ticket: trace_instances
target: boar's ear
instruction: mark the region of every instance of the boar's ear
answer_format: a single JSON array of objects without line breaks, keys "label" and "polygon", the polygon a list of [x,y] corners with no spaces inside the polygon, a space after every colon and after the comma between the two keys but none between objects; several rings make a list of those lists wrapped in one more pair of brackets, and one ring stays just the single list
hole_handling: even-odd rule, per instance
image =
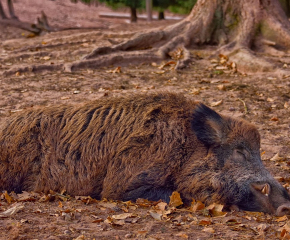
[{"label": "boar's ear", "polygon": [[215,145],[222,144],[226,137],[228,130],[227,124],[225,119],[216,112],[208,107],[201,103],[199,103],[194,110],[192,118],[191,126],[199,140],[209,147],[213,145]]}]

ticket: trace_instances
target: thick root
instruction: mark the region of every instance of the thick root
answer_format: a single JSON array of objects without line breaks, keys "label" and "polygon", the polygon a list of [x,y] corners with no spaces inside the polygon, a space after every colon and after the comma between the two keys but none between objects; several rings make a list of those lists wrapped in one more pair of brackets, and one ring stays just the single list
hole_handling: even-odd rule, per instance
[{"label": "thick root", "polygon": [[122,52],[122,54],[120,54],[120,52],[113,53],[108,55],[102,55],[96,58],[85,60],[81,60],[81,61],[68,64],[65,65],[65,71],[68,72],[74,71],[86,68],[90,68],[94,69],[100,67],[112,65],[117,65],[121,66],[126,65],[133,63],[135,64],[147,62],[157,62],[163,60],[163,58],[158,54],[157,54],[155,50],[144,50],[144,51]]},{"label": "thick root", "polygon": [[191,63],[191,59],[190,52],[189,53],[188,49],[184,48],[183,51],[183,57],[184,55],[183,59],[179,60],[175,68],[177,70],[185,68]]},{"label": "thick root", "polygon": [[12,68],[8,70],[3,72],[3,76],[10,76],[14,74],[31,73],[47,72],[56,71],[62,70],[64,66],[62,65],[64,64],[60,64],[56,65],[42,65],[28,66]]},{"label": "thick root", "polygon": [[91,53],[84,57],[84,59],[91,59],[99,56],[100,55],[110,54],[110,53],[118,51],[134,50],[143,49],[147,49],[152,48],[152,45],[157,42],[161,40],[164,36],[164,32],[162,31],[150,31],[152,32],[148,32],[140,34],[135,35],[132,39],[129,40],[116,45],[111,47],[100,47],[96,49]]},{"label": "thick root", "polygon": [[241,48],[237,50],[236,50],[228,55],[229,59],[237,64],[237,70],[240,72],[245,72],[243,73],[252,72],[256,72],[260,71],[264,72],[268,71],[272,71],[276,68],[271,63],[267,61],[260,57],[258,57],[249,49],[245,48]]}]

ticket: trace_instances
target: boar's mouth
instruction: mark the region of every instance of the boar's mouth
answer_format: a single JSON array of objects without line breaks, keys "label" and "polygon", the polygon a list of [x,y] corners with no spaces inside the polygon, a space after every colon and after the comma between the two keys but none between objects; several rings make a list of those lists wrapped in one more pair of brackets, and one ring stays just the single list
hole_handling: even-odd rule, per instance
[{"label": "boar's mouth", "polygon": [[277,216],[290,215],[290,197],[286,190],[277,182],[271,183],[272,184],[267,183],[263,183],[257,182],[259,183],[250,183],[250,191],[247,197],[243,198],[242,202],[239,202],[238,206],[241,210],[250,211],[256,211],[274,214]]}]

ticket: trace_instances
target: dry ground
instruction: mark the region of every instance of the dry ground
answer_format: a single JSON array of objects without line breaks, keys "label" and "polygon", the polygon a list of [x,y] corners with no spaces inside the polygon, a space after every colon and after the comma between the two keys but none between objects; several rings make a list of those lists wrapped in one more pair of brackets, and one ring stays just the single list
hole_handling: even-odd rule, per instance
[{"label": "dry ground", "polygon": [[[1,26],[0,61],[0,115],[1,121],[15,112],[28,108],[61,104],[76,104],[91,100],[118,95],[160,90],[175,91],[208,104],[221,113],[246,119],[257,125],[262,137],[262,157],[266,166],[287,188],[290,183],[290,83],[287,71],[290,58],[286,56],[282,58],[271,58],[272,63],[278,65],[278,73],[257,73],[253,74],[236,72],[226,65],[229,61],[222,58],[207,60],[212,49],[192,50],[193,62],[190,67],[180,71],[171,70],[174,61],[166,66],[159,63],[133,65],[128,67],[109,66],[105,68],[67,73],[62,70],[50,72],[46,71],[38,72],[6,74],[8,70],[24,66],[31,66],[43,63],[49,64],[66,63],[78,60],[98,46],[110,45],[110,41],[119,42],[131,36],[131,32],[159,26],[165,26],[173,22],[167,21],[149,23],[128,24],[121,20],[98,19],[97,12],[107,8],[90,8],[81,4],[75,5],[66,0],[44,1],[40,4],[33,4],[33,0],[19,0],[14,2],[16,12],[22,20],[33,22],[42,9],[48,15],[51,25],[92,27],[96,26],[106,28],[101,30],[73,30],[53,33],[26,39],[28,33],[18,29]],[[191,208],[174,208],[155,203],[140,202],[136,204],[132,203],[97,201],[86,198],[70,198],[54,193],[48,196],[41,194],[26,194],[17,196],[4,194],[0,195],[0,239],[213,239],[278,239],[283,237],[289,240],[290,222],[287,217],[279,218],[260,213],[234,212],[218,217],[206,208],[196,212]]]}]

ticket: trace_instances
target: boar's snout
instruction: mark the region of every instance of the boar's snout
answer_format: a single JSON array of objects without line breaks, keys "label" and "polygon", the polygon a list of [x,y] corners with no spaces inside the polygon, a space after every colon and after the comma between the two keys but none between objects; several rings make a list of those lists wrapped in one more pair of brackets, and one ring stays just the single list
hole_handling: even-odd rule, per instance
[{"label": "boar's snout", "polygon": [[279,217],[286,215],[289,215],[290,213],[290,203],[285,203],[287,204],[284,204],[278,207],[276,212],[275,215]]},{"label": "boar's snout", "polygon": [[274,214],[277,216],[281,216],[290,214],[290,197],[286,190],[278,183],[278,182],[274,181],[269,184],[270,183],[251,183],[252,202],[251,206],[252,210],[256,211],[260,211]]}]

